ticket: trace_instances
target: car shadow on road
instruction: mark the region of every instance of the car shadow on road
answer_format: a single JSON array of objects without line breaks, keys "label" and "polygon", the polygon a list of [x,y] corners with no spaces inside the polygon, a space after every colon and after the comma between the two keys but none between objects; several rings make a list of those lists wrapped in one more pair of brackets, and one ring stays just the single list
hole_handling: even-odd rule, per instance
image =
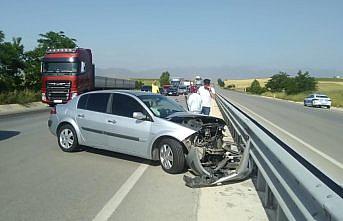
[{"label": "car shadow on road", "polygon": [[159,161],[156,161],[144,159],[142,158],[129,155],[111,151],[100,149],[84,146],[83,145],[82,149],[87,152],[94,154],[97,154],[105,156],[111,157],[134,162],[142,164],[145,164],[153,166],[158,166],[160,165]]},{"label": "car shadow on road", "polygon": [[0,130],[0,141],[8,139],[15,136],[19,135],[21,133],[18,131],[4,131]]}]

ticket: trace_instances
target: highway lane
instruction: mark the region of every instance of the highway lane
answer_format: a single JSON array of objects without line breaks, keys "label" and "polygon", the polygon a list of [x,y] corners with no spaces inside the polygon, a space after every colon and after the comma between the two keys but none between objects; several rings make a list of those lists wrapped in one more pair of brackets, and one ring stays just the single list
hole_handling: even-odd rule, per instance
[{"label": "highway lane", "polygon": [[185,187],[181,175],[166,175],[159,166],[148,161],[142,159],[121,154],[93,149],[75,153],[65,153],[60,150],[57,144],[56,137],[50,134],[47,128],[48,112],[39,112],[0,118],[0,220],[92,220],[104,207],[123,185],[137,168],[144,164],[148,166],[138,181],[110,217],[111,220],[195,220],[198,195],[198,191]]},{"label": "highway lane", "polygon": [[298,152],[311,162],[327,173],[332,178],[342,185],[343,183],[343,170],[342,166],[343,162],[343,112],[331,110],[305,107],[303,105],[291,102],[267,98],[226,90],[218,89],[218,91],[235,104],[237,104],[244,111],[248,112],[255,119],[274,132],[287,143]]}]

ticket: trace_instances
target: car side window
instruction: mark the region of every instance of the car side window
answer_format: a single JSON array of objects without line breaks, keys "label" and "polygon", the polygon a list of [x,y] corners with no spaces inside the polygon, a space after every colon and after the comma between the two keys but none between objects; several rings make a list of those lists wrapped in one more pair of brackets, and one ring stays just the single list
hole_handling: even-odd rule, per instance
[{"label": "car side window", "polygon": [[146,113],[145,109],[142,106],[138,101],[131,97],[126,95],[120,94],[113,94],[112,110],[112,114],[125,117],[132,118],[133,118],[133,113],[135,112],[139,112]]},{"label": "car side window", "polygon": [[84,94],[86,95],[82,95],[79,99],[77,107],[79,109],[86,109],[86,106],[88,98],[88,94]]},{"label": "car side window", "polygon": [[95,93],[91,94],[88,94],[88,98],[86,106],[86,109],[92,111],[105,113],[107,112],[107,108],[108,102],[110,95],[109,93]]}]

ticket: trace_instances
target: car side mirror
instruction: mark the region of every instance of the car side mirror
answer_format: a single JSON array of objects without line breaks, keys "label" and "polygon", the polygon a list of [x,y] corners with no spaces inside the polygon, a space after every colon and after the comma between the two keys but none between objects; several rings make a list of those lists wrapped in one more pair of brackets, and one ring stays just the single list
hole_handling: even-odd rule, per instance
[{"label": "car side mirror", "polygon": [[146,120],[147,118],[148,117],[141,112],[133,112],[133,118],[139,120]]}]

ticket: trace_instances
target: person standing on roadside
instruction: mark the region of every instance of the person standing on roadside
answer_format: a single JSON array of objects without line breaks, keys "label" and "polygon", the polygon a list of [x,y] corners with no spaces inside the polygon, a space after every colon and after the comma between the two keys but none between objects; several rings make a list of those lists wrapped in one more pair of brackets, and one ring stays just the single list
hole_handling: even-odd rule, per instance
[{"label": "person standing on roadside", "polygon": [[202,110],[202,100],[201,96],[197,93],[196,92],[189,95],[187,100],[187,104],[189,111],[196,114],[200,114]]},{"label": "person standing on roadside", "polygon": [[160,93],[159,88],[157,85],[157,81],[155,79],[152,83],[152,93],[159,94]]},{"label": "person standing on roadside", "polygon": [[202,101],[202,107],[201,114],[208,115],[210,114],[212,98],[214,98],[215,92],[214,87],[213,89],[210,85],[210,79],[204,79],[203,83],[205,84],[198,89],[198,93],[201,97]]}]

